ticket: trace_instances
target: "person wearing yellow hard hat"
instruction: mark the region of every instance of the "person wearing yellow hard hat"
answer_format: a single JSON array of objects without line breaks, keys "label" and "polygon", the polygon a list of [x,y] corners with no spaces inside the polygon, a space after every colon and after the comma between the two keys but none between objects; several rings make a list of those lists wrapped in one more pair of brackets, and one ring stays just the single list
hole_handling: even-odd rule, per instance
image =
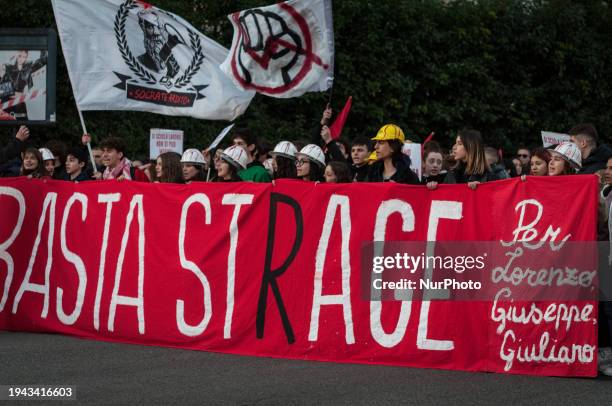
[{"label": "person wearing yellow hard hat", "polygon": [[410,158],[402,153],[402,147],[405,141],[404,133],[400,127],[394,124],[387,124],[380,128],[376,135],[372,140],[376,142],[374,148],[376,153],[377,161],[371,165],[367,180],[370,182],[393,182],[407,184],[419,184],[419,177],[410,169]]},{"label": "person wearing yellow hard hat", "polygon": [[378,159],[375,151],[374,151],[368,156],[367,160],[369,165],[371,165],[375,163]]}]

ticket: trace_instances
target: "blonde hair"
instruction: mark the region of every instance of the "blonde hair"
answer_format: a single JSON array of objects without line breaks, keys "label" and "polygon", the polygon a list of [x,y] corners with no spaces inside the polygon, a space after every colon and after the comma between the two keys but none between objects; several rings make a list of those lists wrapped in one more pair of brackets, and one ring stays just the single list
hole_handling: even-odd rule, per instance
[{"label": "blonde hair", "polygon": [[475,130],[463,130],[457,135],[460,137],[466,151],[466,173],[470,175],[476,174],[481,175],[490,169],[489,168],[486,159],[484,146],[480,132]]}]

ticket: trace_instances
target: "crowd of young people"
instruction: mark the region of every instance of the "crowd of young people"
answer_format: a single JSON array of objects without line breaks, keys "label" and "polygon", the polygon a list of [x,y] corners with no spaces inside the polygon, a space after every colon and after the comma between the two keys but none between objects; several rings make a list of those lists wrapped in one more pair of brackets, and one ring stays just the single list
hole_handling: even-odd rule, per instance
[{"label": "crowd of young people", "polygon": [[[446,150],[433,140],[422,147],[422,175],[420,179],[411,168],[411,160],[403,151],[404,144],[411,142],[399,126],[387,123],[372,137],[358,136],[350,144],[332,137],[328,124],[332,109],[326,108],[319,124],[308,141],[283,140],[271,148],[246,128],[234,130],[226,147],[209,150],[190,148],[181,153],[164,152],[153,161],[142,159],[129,160],[123,139],[116,137],[108,137],[92,147],[93,166],[86,145],[92,141],[88,134],[82,135],[80,144],[69,148],[62,141],[50,141],[40,148],[28,147],[29,129],[22,125],[16,133],[0,150],[0,176],[24,176],[29,178],[54,179],[77,182],[92,180],[117,180],[185,184],[196,182],[272,182],[278,179],[334,183],[367,182],[392,182],[414,185],[423,185],[430,190],[436,189],[439,184],[464,184],[475,190],[480,183],[516,177],[537,176],[569,176],[577,174],[597,174],[600,180],[600,213],[598,235],[599,241],[609,241],[612,229],[612,150],[601,141],[593,124],[579,124],[569,130],[570,141],[546,148],[541,147],[530,149],[521,145],[510,158],[504,158],[500,150],[486,145],[480,132],[471,129],[459,131],[450,150]],[[601,302],[599,368],[603,374],[612,376],[612,303]]]}]

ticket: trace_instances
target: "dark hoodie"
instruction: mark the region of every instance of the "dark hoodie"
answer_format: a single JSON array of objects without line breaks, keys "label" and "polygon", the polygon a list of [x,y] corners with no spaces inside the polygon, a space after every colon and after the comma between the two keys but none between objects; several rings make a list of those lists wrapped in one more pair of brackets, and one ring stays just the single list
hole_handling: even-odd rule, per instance
[{"label": "dark hoodie", "polygon": [[593,174],[600,170],[605,169],[608,160],[612,155],[612,149],[605,144],[600,144],[596,149],[592,151],[590,155],[582,162],[582,166],[578,173],[579,174]]},{"label": "dark hoodie", "polygon": [[74,179],[71,179],[70,175],[64,171],[63,176],[61,180],[77,182],[92,180],[92,179],[83,169],[78,176]]},{"label": "dark hoodie", "polygon": [[384,169],[384,160],[380,160],[371,165],[368,175],[367,182],[384,182],[391,181],[397,183],[419,185],[420,181],[418,177],[410,168],[411,161],[409,157],[403,154],[402,155],[401,159],[394,159],[393,163],[396,169],[395,174],[389,179],[384,179],[383,175]]},{"label": "dark hoodie", "polygon": [[25,150],[25,143],[21,141],[14,136],[13,136],[6,145],[0,148],[0,164],[3,164],[12,160],[15,158],[19,158],[21,153]]}]

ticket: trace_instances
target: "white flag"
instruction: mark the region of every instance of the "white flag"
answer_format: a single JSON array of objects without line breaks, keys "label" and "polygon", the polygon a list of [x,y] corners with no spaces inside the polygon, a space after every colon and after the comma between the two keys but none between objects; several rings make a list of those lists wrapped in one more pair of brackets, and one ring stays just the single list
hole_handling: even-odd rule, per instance
[{"label": "white flag", "polygon": [[231,50],[221,69],[242,89],[253,90],[269,96],[281,98],[297,97],[307,92],[327,90],[333,83],[334,44],[331,0],[292,0],[265,7],[240,11],[228,16],[234,28],[234,32]]},{"label": "white flag", "polygon": [[563,142],[570,142],[570,136],[566,134],[546,131],[541,131],[542,140],[544,149],[550,146],[559,144]]},{"label": "white flag", "polygon": [[54,12],[65,58],[77,105],[82,110],[138,110],[168,115],[189,116],[206,119],[232,120],[245,111],[255,93],[239,89],[220,71],[219,66],[228,54],[228,50],[205,36],[180,17],[139,0],[52,0]]},{"label": "white flag", "polygon": [[207,149],[209,151],[218,146],[219,144],[225,137],[234,126],[234,124],[231,124],[222,130],[220,133],[213,141]]}]

